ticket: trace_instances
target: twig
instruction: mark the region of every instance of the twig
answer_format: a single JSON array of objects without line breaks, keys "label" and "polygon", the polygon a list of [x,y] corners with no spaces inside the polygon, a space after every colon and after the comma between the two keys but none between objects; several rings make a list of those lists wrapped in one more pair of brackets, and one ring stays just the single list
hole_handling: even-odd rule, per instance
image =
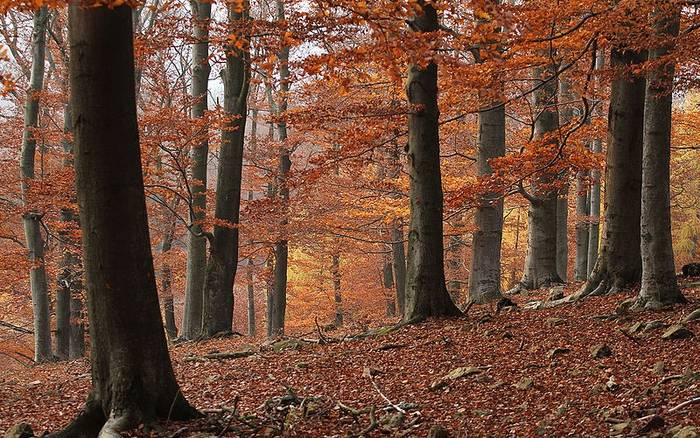
[{"label": "twig", "polygon": [[383,394],[378,385],[375,381],[372,375],[370,373],[369,377],[372,384],[375,389],[382,398],[392,407],[397,411],[403,414],[406,414],[406,411],[400,407],[394,404],[388,397]]},{"label": "twig", "polygon": [[219,438],[223,436],[227,431],[231,425],[234,419],[237,419],[237,413],[238,405],[240,398],[237,394],[234,400],[234,406],[228,421],[224,428],[221,431],[217,436],[217,438]]},{"label": "twig", "polygon": [[369,411],[370,420],[370,424],[364,429],[357,433],[352,435],[354,437],[358,437],[367,435],[370,432],[377,428],[378,424],[375,414],[375,408],[376,407],[372,406]]},{"label": "twig", "polygon": [[339,401],[337,401],[337,406],[343,411],[349,413],[354,417],[356,417],[364,413],[368,412],[368,408],[364,408],[360,410],[353,408]]},{"label": "twig", "polygon": [[641,344],[638,339],[637,339],[633,336],[625,331],[623,329],[619,328],[619,332],[623,334],[626,337],[638,345],[642,345]]},{"label": "twig", "polygon": [[221,360],[242,358],[251,356],[257,353],[253,351],[238,351],[234,352],[212,353],[201,356],[189,356],[184,358],[185,361],[190,362],[197,362],[209,360]]},{"label": "twig", "polygon": [[684,377],[682,374],[677,374],[679,375],[673,375],[667,376],[661,379],[657,384],[657,386],[659,386],[669,381],[680,379]]},{"label": "twig", "polygon": [[699,396],[692,398],[681,403],[674,407],[669,409],[667,412],[670,413],[674,412],[687,406],[692,404],[699,403],[700,403],[700,396]]}]

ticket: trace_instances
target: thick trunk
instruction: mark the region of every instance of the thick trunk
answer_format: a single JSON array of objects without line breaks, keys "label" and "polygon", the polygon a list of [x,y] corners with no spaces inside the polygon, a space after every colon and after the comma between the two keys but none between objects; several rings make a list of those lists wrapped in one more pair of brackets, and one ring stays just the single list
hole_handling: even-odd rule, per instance
[{"label": "thick trunk", "polygon": [[[217,178],[215,216],[217,223],[214,227],[206,273],[204,292],[202,331],[205,336],[212,336],[220,332],[231,332],[233,325],[233,287],[238,261],[238,246],[242,167],[247,111],[247,100],[250,78],[249,52],[246,48],[240,49],[230,44],[226,49],[226,66],[222,73],[222,79],[224,83],[224,112],[230,119],[222,129]],[[234,33],[242,21],[247,18],[247,10],[237,11],[236,5],[230,4],[228,9],[229,29]]]},{"label": "thick trunk", "polygon": [[[206,238],[202,236],[201,224],[206,214],[207,165],[208,157],[208,124],[202,124],[199,142],[191,151],[192,164],[190,189],[192,194],[191,217],[192,226],[187,240],[187,265],[185,301],[181,336],[186,339],[195,339],[201,336],[203,291],[206,266]],[[209,58],[209,22],[211,15],[211,3],[206,1],[192,1],[191,5],[194,13],[193,35],[195,43],[192,50],[192,85],[191,94],[195,100],[191,110],[191,117],[201,122],[208,107],[207,98],[208,83],[210,71]]]},{"label": "thick trunk", "polygon": [[[35,176],[35,155],[37,142],[33,131],[38,128],[39,108],[39,93],[43,90],[46,40],[46,32],[48,17],[47,7],[43,7],[34,12],[34,18],[31,47],[32,61],[29,86],[24,111],[24,128],[21,153],[21,189],[23,202],[27,210],[23,215],[23,223],[28,257],[32,265],[30,269],[30,285],[33,309],[35,360],[41,362],[52,360],[49,301],[44,258],[44,240],[41,234],[41,213],[33,210],[29,205],[28,190],[31,182]],[[63,305],[60,310],[64,317],[66,309]]]},{"label": "thick trunk", "polygon": [[[638,305],[653,308],[686,301],[679,288],[676,280],[671,230],[670,195],[670,158],[673,80],[675,67],[672,60],[649,72],[646,85],[641,202],[641,243],[642,277]],[[667,11],[658,9],[655,14],[657,34],[664,37],[673,38],[678,36],[680,20],[680,10]],[[649,60],[656,60],[667,56],[672,50],[670,43],[649,51]]]},{"label": "thick trunk", "polygon": [[392,245],[391,243],[392,253],[392,261],[394,276],[394,281],[396,293],[396,301],[398,308],[398,313],[403,316],[405,309],[405,296],[406,274],[406,263],[403,228],[399,219],[395,219],[392,225],[391,232]]},{"label": "thick trunk", "polygon": [[[605,219],[601,249],[594,267],[585,286],[574,296],[578,298],[591,294],[595,295],[618,291],[641,280],[640,227],[643,129],[644,123],[645,78],[637,76],[629,77],[629,71],[614,78],[611,86],[605,178],[606,183],[605,198]],[[630,69],[646,60],[646,54],[614,47],[611,52],[611,67],[618,69],[623,68]]]},{"label": "thick trunk", "polygon": [[[427,317],[461,315],[460,311],[451,299],[445,285],[443,230],[443,194],[441,181],[439,131],[438,86],[438,66],[432,59],[424,68],[413,62],[409,67],[406,91],[409,103],[413,106],[408,122],[408,167],[410,183],[410,223],[408,237],[408,256],[404,321],[422,320]],[[432,5],[419,0],[422,11],[412,22],[412,27],[420,32],[434,32],[438,30],[438,15]]]},{"label": "thick trunk", "polygon": [[[524,271],[521,285],[527,289],[537,289],[553,283],[558,283],[562,281],[558,273],[557,254],[557,239],[558,229],[557,222],[558,198],[557,191],[549,188],[555,177],[548,169],[533,182],[534,197],[531,196],[528,214],[528,245]],[[535,106],[539,112],[535,121],[533,137],[535,141],[541,140],[555,131],[559,128],[558,112],[556,107],[557,99],[557,81],[552,80],[535,92]],[[536,69],[536,76],[541,78],[552,76],[554,67]]]},{"label": "thick trunk", "polygon": [[85,277],[91,340],[92,389],[84,410],[67,429],[56,435],[66,437],[119,437],[119,432],[156,419],[185,420],[197,414],[183,397],[174,376],[162,327],[148,229],[136,116],[131,11],[129,7],[91,7],[86,3],[72,3],[69,10],[71,101],[75,116],[75,162],[78,199],[83,240]]},{"label": "thick trunk", "polygon": [[[503,225],[503,200],[498,194],[490,193],[485,195],[475,214],[475,220],[476,230],[473,235],[471,271],[469,281],[469,301],[481,304],[501,299],[501,248]],[[478,125],[479,129],[477,163],[479,176],[489,176],[493,171],[489,163],[490,159],[505,155],[505,105],[499,106],[479,112]]]},{"label": "thick trunk", "polygon": [[340,255],[335,253],[332,257],[332,269],[333,285],[335,309],[335,316],[334,323],[335,327],[339,327],[343,326],[344,316],[342,304],[341,285],[340,260]]}]

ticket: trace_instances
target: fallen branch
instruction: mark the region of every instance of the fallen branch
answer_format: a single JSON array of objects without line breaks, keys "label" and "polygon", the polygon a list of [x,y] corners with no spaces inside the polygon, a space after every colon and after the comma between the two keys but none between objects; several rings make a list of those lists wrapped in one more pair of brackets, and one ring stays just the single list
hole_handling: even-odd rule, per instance
[{"label": "fallen branch", "polygon": [[700,403],[700,396],[698,396],[685,401],[672,408],[671,408],[666,412],[670,413],[674,412],[687,406],[692,404],[699,403]]},{"label": "fallen branch", "polygon": [[184,358],[185,361],[190,362],[197,362],[209,360],[222,360],[242,358],[251,356],[257,353],[253,351],[238,351],[236,352],[227,352],[211,353],[201,356],[189,356]]},{"label": "fallen branch", "polygon": [[403,414],[406,414],[406,411],[397,405],[394,404],[387,396],[383,394],[378,385],[375,381],[373,376],[372,376],[370,372],[369,377],[371,382],[373,386],[380,396],[393,408],[397,411]]},{"label": "fallen branch", "polygon": [[385,351],[395,349],[399,349],[404,348],[407,346],[405,344],[401,344],[389,343],[390,344],[385,344],[378,347],[379,352],[380,351]]},{"label": "fallen branch", "polygon": [[21,333],[26,334],[33,334],[33,331],[17,325],[4,321],[0,320],[0,326],[2,326]]},{"label": "fallen branch", "polygon": [[624,336],[632,341],[638,345],[641,345],[641,342],[636,338],[624,330],[620,328],[619,327],[618,331],[624,335]]},{"label": "fallen branch", "polygon": [[357,417],[365,413],[369,412],[369,408],[357,409],[353,408],[347,405],[346,405],[339,401],[337,401],[337,405],[339,409],[350,414],[354,417]]},{"label": "fallen branch", "polygon": [[370,423],[367,427],[356,434],[350,435],[354,437],[359,437],[364,436],[368,434],[372,431],[378,427],[378,423],[376,419],[375,412],[375,407],[373,406],[369,409]]},{"label": "fallen branch", "polygon": [[657,386],[659,386],[669,381],[676,380],[680,379],[684,377],[684,375],[680,374],[676,375],[673,375],[667,376],[661,379],[657,384]]}]

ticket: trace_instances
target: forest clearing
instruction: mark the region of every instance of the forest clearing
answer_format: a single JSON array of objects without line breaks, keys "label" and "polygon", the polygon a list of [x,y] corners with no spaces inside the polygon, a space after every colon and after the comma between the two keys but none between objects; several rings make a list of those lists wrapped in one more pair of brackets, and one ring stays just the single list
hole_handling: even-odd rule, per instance
[{"label": "forest clearing", "polygon": [[426,436],[432,438],[483,436],[634,436],[698,438],[700,429],[700,0],[0,0],[0,431],[7,438],[68,438],[272,436]]}]

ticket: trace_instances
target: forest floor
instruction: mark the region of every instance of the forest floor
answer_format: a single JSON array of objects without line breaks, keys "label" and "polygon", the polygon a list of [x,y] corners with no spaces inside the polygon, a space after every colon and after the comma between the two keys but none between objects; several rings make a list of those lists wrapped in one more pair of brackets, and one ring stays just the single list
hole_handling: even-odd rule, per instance
[{"label": "forest floor", "polygon": [[[371,336],[337,342],[344,334],[328,331],[328,343],[309,343],[295,338],[273,345],[253,344],[243,336],[177,345],[171,349],[175,371],[186,398],[207,416],[188,423],[166,422],[153,431],[140,430],[131,436],[186,437],[259,436],[299,436],[426,436],[431,427],[441,426],[452,436],[646,436],[694,437],[692,426],[700,433],[700,319],[684,325],[696,335],[686,339],[661,339],[666,330],[700,307],[700,282],[684,290],[690,303],[662,311],[647,311],[616,314],[618,303],[634,294],[591,298],[569,305],[543,310],[515,309],[496,313],[492,306],[472,307],[466,318],[433,321],[379,332]],[[37,434],[63,426],[79,411],[90,384],[88,361],[81,360],[68,363],[42,365],[0,376],[0,432],[23,420],[31,424]],[[246,351],[251,355],[232,359],[205,359],[206,354]],[[538,294],[513,297],[521,305]],[[318,339],[318,332],[306,336]]]}]

